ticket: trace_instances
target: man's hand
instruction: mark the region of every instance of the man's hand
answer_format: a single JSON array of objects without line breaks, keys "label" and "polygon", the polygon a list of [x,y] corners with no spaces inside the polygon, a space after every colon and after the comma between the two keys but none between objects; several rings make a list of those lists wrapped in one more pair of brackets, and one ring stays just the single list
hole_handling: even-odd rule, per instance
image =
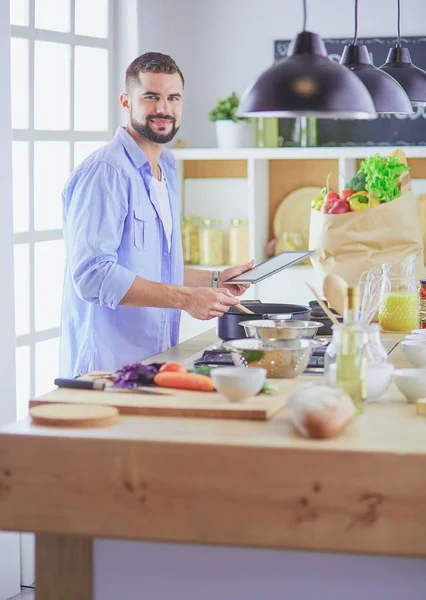
[{"label": "man's hand", "polygon": [[248,263],[244,265],[239,265],[231,267],[222,271],[220,274],[218,283],[220,287],[224,287],[228,289],[233,295],[237,296],[241,296],[250,286],[247,284],[232,284],[224,285],[224,282],[232,278],[237,276],[250,269],[254,267],[254,259]]},{"label": "man's hand", "polygon": [[206,320],[221,316],[229,310],[230,306],[237,304],[238,301],[227,288],[216,288],[218,289],[199,287],[201,288],[188,288],[189,293],[186,297],[183,309],[195,318],[202,320]]}]

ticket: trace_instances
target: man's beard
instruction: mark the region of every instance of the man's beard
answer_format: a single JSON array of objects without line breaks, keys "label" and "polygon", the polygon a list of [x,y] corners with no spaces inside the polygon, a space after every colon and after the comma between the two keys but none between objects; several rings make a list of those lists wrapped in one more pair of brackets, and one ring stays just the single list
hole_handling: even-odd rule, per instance
[{"label": "man's beard", "polygon": [[[157,115],[153,116],[151,115],[146,117],[146,123],[142,124],[134,119],[132,113],[131,118],[131,126],[143,137],[154,143],[166,144],[172,140],[178,131],[180,127],[176,127],[176,119],[162,115]],[[150,127],[149,122],[153,119],[164,119],[172,122],[172,128],[170,133],[164,134],[154,132]]]}]

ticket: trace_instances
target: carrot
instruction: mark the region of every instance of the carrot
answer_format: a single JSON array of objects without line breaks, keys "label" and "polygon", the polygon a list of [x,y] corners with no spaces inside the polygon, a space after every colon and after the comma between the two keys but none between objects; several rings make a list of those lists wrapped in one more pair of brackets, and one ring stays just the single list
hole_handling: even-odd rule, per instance
[{"label": "carrot", "polygon": [[181,364],[176,362],[168,362],[166,363],[165,363],[160,367],[159,372],[174,372],[187,373],[187,369]]},{"label": "carrot", "polygon": [[213,383],[210,377],[203,375],[184,373],[163,371],[156,374],[154,378],[154,383],[161,387],[165,387],[181,389],[211,392],[215,390]]}]

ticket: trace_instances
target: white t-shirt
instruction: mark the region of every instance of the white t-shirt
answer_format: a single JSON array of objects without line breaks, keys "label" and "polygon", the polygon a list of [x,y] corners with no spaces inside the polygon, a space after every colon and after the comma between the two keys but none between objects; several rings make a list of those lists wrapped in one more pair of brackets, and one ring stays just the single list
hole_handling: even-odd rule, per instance
[{"label": "white t-shirt", "polygon": [[161,219],[163,224],[169,250],[170,250],[172,230],[172,220],[169,197],[167,187],[163,177],[160,181],[153,176],[152,180],[159,206]]},{"label": "white t-shirt", "polygon": [[[162,221],[167,241],[169,251],[170,251],[172,230],[172,220],[169,197],[167,187],[163,175],[160,181],[154,177],[152,179],[152,183],[154,187],[159,206],[161,219]],[[163,341],[163,346],[162,350],[164,351],[168,349],[168,335],[169,323],[166,322]]]}]

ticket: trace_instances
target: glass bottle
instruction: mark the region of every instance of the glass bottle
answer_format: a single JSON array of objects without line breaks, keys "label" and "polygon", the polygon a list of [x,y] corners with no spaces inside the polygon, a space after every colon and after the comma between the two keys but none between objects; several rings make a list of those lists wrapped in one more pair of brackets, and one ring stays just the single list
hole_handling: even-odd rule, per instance
[{"label": "glass bottle", "polygon": [[200,265],[207,266],[220,266],[225,263],[224,232],[220,226],[222,222],[209,219],[203,219],[201,227],[199,231],[200,251]]},{"label": "glass bottle", "polygon": [[379,323],[384,331],[394,331],[403,332],[412,330],[418,328],[419,322],[419,305],[415,267],[415,255],[411,255],[401,263],[383,264],[381,271],[382,280],[381,299],[379,309]]},{"label": "glass bottle", "polygon": [[359,321],[359,287],[348,288],[346,298],[343,324],[339,326],[336,341],[336,387],[346,392],[352,398],[358,413],[363,411],[367,393],[366,386],[366,374],[367,369],[366,354],[366,347],[368,336],[366,331]]},{"label": "glass bottle", "polygon": [[228,232],[228,261],[230,265],[246,264],[249,259],[249,247],[248,224],[248,220],[236,219],[231,219],[231,225]]}]

